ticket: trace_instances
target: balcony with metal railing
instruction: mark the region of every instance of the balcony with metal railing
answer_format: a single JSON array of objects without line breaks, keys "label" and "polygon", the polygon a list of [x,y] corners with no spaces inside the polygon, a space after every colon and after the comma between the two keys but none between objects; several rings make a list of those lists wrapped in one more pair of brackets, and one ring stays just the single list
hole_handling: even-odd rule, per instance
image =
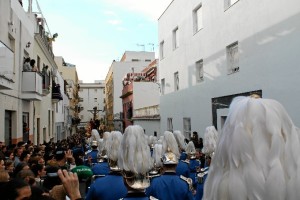
[{"label": "balcony with metal railing", "polygon": [[55,103],[60,102],[58,101],[63,100],[62,94],[61,93],[60,86],[59,84],[55,84],[54,82],[54,85],[52,89],[52,102]]},{"label": "balcony with metal railing", "polygon": [[38,72],[22,72],[22,91],[21,98],[24,99],[35,101],[36,100],[41,101],[42,99],[43,94],[42,85],[43,79],[40,73]]}]

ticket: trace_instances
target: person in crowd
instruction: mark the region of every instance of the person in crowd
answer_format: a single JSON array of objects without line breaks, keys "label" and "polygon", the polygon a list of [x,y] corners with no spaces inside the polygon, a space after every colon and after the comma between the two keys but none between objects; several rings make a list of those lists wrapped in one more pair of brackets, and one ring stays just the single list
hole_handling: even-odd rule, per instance
[{"label": "person in crowd", "polygon": [[5,162],[4,166],[5,164],[5,169],[8,173],[10,177],[13,177],[14,167],[14,162],[12,160],[8,159],[6,160],[5,161]]},{"label": "person in crowd", "polygon": [[103,177],[95,179],[95,182],[92,183],[86,197],[86,200],[117,200],[123,197],[127,194],[127,189],[124,184],[123,179],[121,172],[121,170],[118,166],[117,164],[118,158],[118,152],[122,138],[123,137],[120,131],[112,131],[110,135],[109,136],[107,143],[107,155],[110,168],[110,174],[106,175]]},{"label": "person in crowd", "polygon": [[14,149],[14,166],[16,167],[21,161],[20,162],[20,157],[23,152],[23,147],[18,147]]},{"label": "person in crowd", "polygon": [[132,199],[141,200],[145,200],[150,198],[145,194],[145,190],[150,184],[148,173],[151,169],[153,167],[153,163],[151,159],[150,150],[149,146],[142,127],[138,125],[131,125],[126,128],[122,139],[121,144],[118,155],[118,165],[122,171],[124,183],[128,190],[127,195],[122,199],[127,200]]},{"label": "person in crowd", "polygon": [[204,145],[203,142],[203,138],[201,136],[198,141],[199,149],[200,150],[202,150]]},{"label": "person in crowd", "polygon": [[195,148],[199,149],[200,148],[199,145],[199,141],[198,132],[197,131],[193,131],[192,138],[191,139],[195,146]]},{"label": "person in crowd", "polygon": [[37,62],[33,59],[30,60],[31,71],[36,72],[38,72],[39,71],[35,64]]},{"label": "person in crowd", "polygon": [[0,159],[0,170],[5,170],[5,163],[4,159]]},{"label": "person in crowd", "polygon": [[57,171],[59,177],[70,200],[82,200],[85,198],[82,198],[80,193],[79,186],[79,182],[78,177],[76,173],[69,172],[66,170],[61,170],[61,169]]},{"label": "person in crowd", "polygon": [[0,188],[2,184],[1,183],[7,183],[10,179],[10,177],[7,171],[2,169],[0,169],[0,186]]},{"label": "person in crowd", "polygon": [[35,176],[31,169],[25,169],[27,170],[22,170],[18,173],[16,177],[17,179],[21,179],[25,181],[30,185],[31,189],[31,200],[36,200],[43,199],[45,195],[48,196],[49,196],[49,193],[44,188],[39,186],[39,184],[37,184],[35,180]]},{"label": "person in crowd", "polygon": [[6,188],[5,188],[10,179],[10,177],[7,171],[5,170],[0,170],[0,195],[4,194],[6,192]]},{"label": "person in crowd", "polygon": [[31,169],[34,174],[35,178],[35,181],[38,186],[43,187],[43,182],[46,175],[45,165],[43,164],[35,164],[31,166]]},{"label": "person in crowd", "polygon": [[164,135],[162,156],[163,164],[163,172],[161,176],[156,177],[152,178],[150,186],[146,190],[146,194],[149,196],[153,196],[154,198],[161,199],[175,200],[180,199],[189,200],[193,200],[192,187],[192,180],[183,176],[176,175],[176,167],[178,163],[178,159],[180,155],[177,142],[172,132],[166,131],[165,130]]},{"label": "person in crowd", "polygon": [[20,158],[19,158],[21,162],[24,162],[28,164],[28,162],[30,158],[30,152],[28,150],[24,150],[20,156]]},{"label": "person in crowd", "polygon": [[14,150],[12,149],[8,149],[5,153],[5,158],[10,160],[14,161]]},{"label": "person in crowd", "polygon": [[50,190],[56,185],[57,185],[61,184],[57,173],[58,169],[64,169],[68,170],[74,167],[76,167],[75,160],[70,149],[69,150],[64,148],[63,148],[59,147],[61,148],[57,148],[55,152],[54,159],[52,162],[48,162],[48,166],[47,164],[46,169],[47,176],[46,176],[43,184],[46,189]]},{"label": "person in crowd", "polygon": [[30,169],[29,165],[28,164],[23,162],[19,162],[18,164],[14,169],[13,177],[11,178],[15,178],[18,173],[22,170],[26,170]]},{"label": "person in crowd", "polygon": [[3,160],[5,159],[5,154],[7,150],[7,146],[2,144],[0,148],[0,159],[4,159]]},{"label": "person in crowd", "polygon": [[300,157],[299,153],[300,149],[299,130],[294,124],[284,107],[277,100],[258,98],[254,95],[250,97],[235,97],[229,107],[229,112],[221,133],[218,140],[217,147],[210,166],[209,173],[204,186],[203,200],[217,200],[221,199],[225,200],[234,199],[244,200],[251,199],[268,199],[277,200],[284,199],[295,200],[300,198],[300,189],[299,191],[300,180],[298,175],[300,167]]},{"label": "person in crowd", "polygon": [[10,199],[19,200],[28,200],[30,199],[32,194],[30,185],[25,181],[22,179],[17,178],[10,180],[5,187],[6,191],[7,192],[3,193],[3,200],[12,200]]},{"label": "person in crowd", "polygon": [[28,72],[28,71],[32,71],[32,67],[30,65],[30,58],[29,57],[24,59],[23,67],[23,71]]}]

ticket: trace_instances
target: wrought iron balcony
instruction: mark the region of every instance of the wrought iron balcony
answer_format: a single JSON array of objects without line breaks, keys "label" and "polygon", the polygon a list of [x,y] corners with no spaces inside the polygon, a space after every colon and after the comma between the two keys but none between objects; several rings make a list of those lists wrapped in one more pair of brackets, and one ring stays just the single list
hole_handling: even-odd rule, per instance
[{"label": "wrought iron balcony", "polygon": [[63,100],[60,89],[60,85],[59,84],[55,84],[52,89],[52,102],[55,103],[60,102],[58,101]]}]

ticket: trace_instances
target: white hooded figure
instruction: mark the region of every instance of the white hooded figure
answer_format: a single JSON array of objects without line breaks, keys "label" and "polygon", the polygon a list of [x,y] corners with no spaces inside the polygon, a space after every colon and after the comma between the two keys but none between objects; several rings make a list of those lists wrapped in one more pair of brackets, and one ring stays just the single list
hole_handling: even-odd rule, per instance
[{"label": "white hooded figure", "polygon": [[219,138],[216,150],[210,166],[210,170],[204,188],[203,200],[300,200],[300,192],[299,188],[300,184],[300,151],[299,134],[290,117],[282,105],[278,102],[274,100],[248,97],[236,97],[231,104],[229,109],[229,113]]},{"label": "white hooded figure", "polygon": [[218,133],[214,126],[211,126],[207,127],[204,134],[203,145],[203,153],[206,154],[210,155],[212,158],[212,156],[215,151],[217,143],[218,137]]}]

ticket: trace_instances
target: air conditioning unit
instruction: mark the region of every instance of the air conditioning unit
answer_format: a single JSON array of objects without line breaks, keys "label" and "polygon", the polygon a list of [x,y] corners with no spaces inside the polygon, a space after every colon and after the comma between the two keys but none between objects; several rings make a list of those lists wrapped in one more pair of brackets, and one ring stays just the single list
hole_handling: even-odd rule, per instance
[{"label": "air conditioning unit", "polygon": [[9,21],[8,24],[8,34],[10,39],[15,39],[16,37],[16,30],[15,23],[13,21]]}]

